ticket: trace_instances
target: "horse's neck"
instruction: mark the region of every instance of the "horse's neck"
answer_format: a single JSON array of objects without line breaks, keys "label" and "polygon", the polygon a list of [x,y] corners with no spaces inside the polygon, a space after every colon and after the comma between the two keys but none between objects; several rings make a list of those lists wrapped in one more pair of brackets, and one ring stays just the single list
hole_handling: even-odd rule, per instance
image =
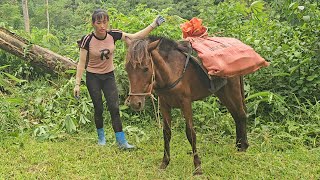
[{"label": "horse's neck", "polygon": [[172,55],[172,57],[169,55],[167,56],[172,58],[170,61],[165,59],[160,55],[158,51],[153,51],[152,54],[153,59],[155,66],[155,76],[156,88],[163,88],[171,85],[174,81],[178,79],[181,73],[182,69],[178,68],[179,67],[183,68],[183,63],[186,61],[179,61],[180,58],[185,58],[184,54],[181,53],[180,55],[178,54]]},{"label": "horse's neck", "polygon": [[155,76],[156,86],[159,87],[164,87],[166,86],[169,81],[170,83],[170,78],[172,77],[172,73],[173,73],[171,69],[169,64],[165,61],[159,53],[158,51],[154,51],[150,54],[152,54],[153,62],[154,62]]}]

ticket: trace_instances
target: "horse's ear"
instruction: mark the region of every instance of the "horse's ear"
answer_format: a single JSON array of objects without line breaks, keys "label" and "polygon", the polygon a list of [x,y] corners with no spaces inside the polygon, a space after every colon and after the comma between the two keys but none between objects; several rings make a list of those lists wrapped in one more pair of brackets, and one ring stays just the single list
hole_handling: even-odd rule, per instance
[{"label": "horse's ear", "polygon": [[129,46],[132,42],[131,38],[130,38],[127,36],[125,36],[125,41],[127,46]]},{"label": "horse's ear", "polygon": [[149,44],[148,47],[148,51],[150,52],[156,48],[157,48],[157,47],[160,43],[161,39],[154,41]]}]

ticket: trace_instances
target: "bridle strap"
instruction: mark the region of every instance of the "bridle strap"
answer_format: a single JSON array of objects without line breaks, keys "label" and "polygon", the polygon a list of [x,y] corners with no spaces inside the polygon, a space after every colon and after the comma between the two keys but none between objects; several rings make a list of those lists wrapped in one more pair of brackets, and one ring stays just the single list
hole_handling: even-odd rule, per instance
[{"label": "bridle strap", "polygon": [[153,87],[153,85],[155,81],[155,70],[153,61],[151,58],[150,62],[151,60],[151,67],[152,71],[151,82],[148,89],[150,89],[149,92],[143,93],[132,93],[131,90],[131,85],[129,88],[129,96],[151,96],[154,100],[154,97],[152,93]]},{"label": "bridle strap", "polygon": [[[158,124],[160,128],[161,126],[160,118],[159,107],[159,98],[158,101],[158,111],[157,113],[155,102],[154,102],[156,99],[152,93],[153,87],[153,85],[155,81],[155,70],[153,61],[151,58],[151,65],[152,73],[151,82],[149,86],[149,92],[143,93],[132,93],[131,91],[131,87],[130,85],[129,89],[130,87],[129,96],[150,96],[151,98],[154,109],[155,112],[154,112],[156,116],[157,121],[158,119]],[[127,98],[126,102],[128,100]]]},{"label": "bridle strap", "polygon": [[186,61],[184,67],[184,68],[181,75],[178,79],[168,86],[167,86],[160,88],[155,88],[156,91],[166,91],[171,89],[175,87],[181,80],[182,79],[185,72],[189,63],[190,57],[191,57],[191,53],[188,53],[187,56]]}]

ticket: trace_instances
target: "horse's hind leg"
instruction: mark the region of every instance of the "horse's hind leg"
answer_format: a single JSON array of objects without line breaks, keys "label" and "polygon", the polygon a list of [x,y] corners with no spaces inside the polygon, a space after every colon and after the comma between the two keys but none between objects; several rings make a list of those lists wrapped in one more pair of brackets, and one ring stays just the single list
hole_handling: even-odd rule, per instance
[{"label": "horse's hind leg", "polygon": [[217,92],[216,93],[217,96],[220,100],[227,108],[231,114],[235,122],[236,126],[236,145],[239,151],[246,151],[249,145],[248,142],[247,137],[247,133],[246,129],[247,124],[246,119],[247,121],[246,108],[244,102],[243,83],[241,77],[232,77],[234,78],[229,78],[227,84],[223,87]]},{"label": "horse's hind leg", "polygon": [[192,147],[193,155],[194,160],[193,158],[195,168],[194,175],[198,175],[202,174],[201,163],[199,156],[197,152],[196,145],[196,134],[194,129],[193,126],[192,110],[191,101],[189,100],[185,100],[183,103],[182,111],[185,119],[186,121],[186,133],[188,140]]},{"label": "horse's hind leg", "polygon": [[162,162],[160,166],[160,169],[165,169],[168,165],[170,161],[170,149],[171,131],[171,107],[166,106],[162,103],[160,98],[160,107],[161,113],[163,117],[163,129],[164,147],[164,154]]}]

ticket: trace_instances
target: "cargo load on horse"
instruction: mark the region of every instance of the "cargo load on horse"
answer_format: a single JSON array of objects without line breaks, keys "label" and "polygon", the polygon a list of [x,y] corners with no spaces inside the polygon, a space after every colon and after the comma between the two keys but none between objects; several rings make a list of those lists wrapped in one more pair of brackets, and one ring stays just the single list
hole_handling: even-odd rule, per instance
[{"label": "cargo load on horse", "polygon": [[223,77],[227,77],[247,75],[256,71],[262,67],[266,67],[270,64],[262,58],[259,54],[254,51],[254,49],[237,39],[228,37],[209,37],[205,26],[202,26],[202,20],[197,18],[192,18],[191,20],[184,23],[180,25],[183,34],[183,38],[191,43],[192,48],[197,52],[198,56],[201,60],[203,65],[206,69],[209,75]]}]

